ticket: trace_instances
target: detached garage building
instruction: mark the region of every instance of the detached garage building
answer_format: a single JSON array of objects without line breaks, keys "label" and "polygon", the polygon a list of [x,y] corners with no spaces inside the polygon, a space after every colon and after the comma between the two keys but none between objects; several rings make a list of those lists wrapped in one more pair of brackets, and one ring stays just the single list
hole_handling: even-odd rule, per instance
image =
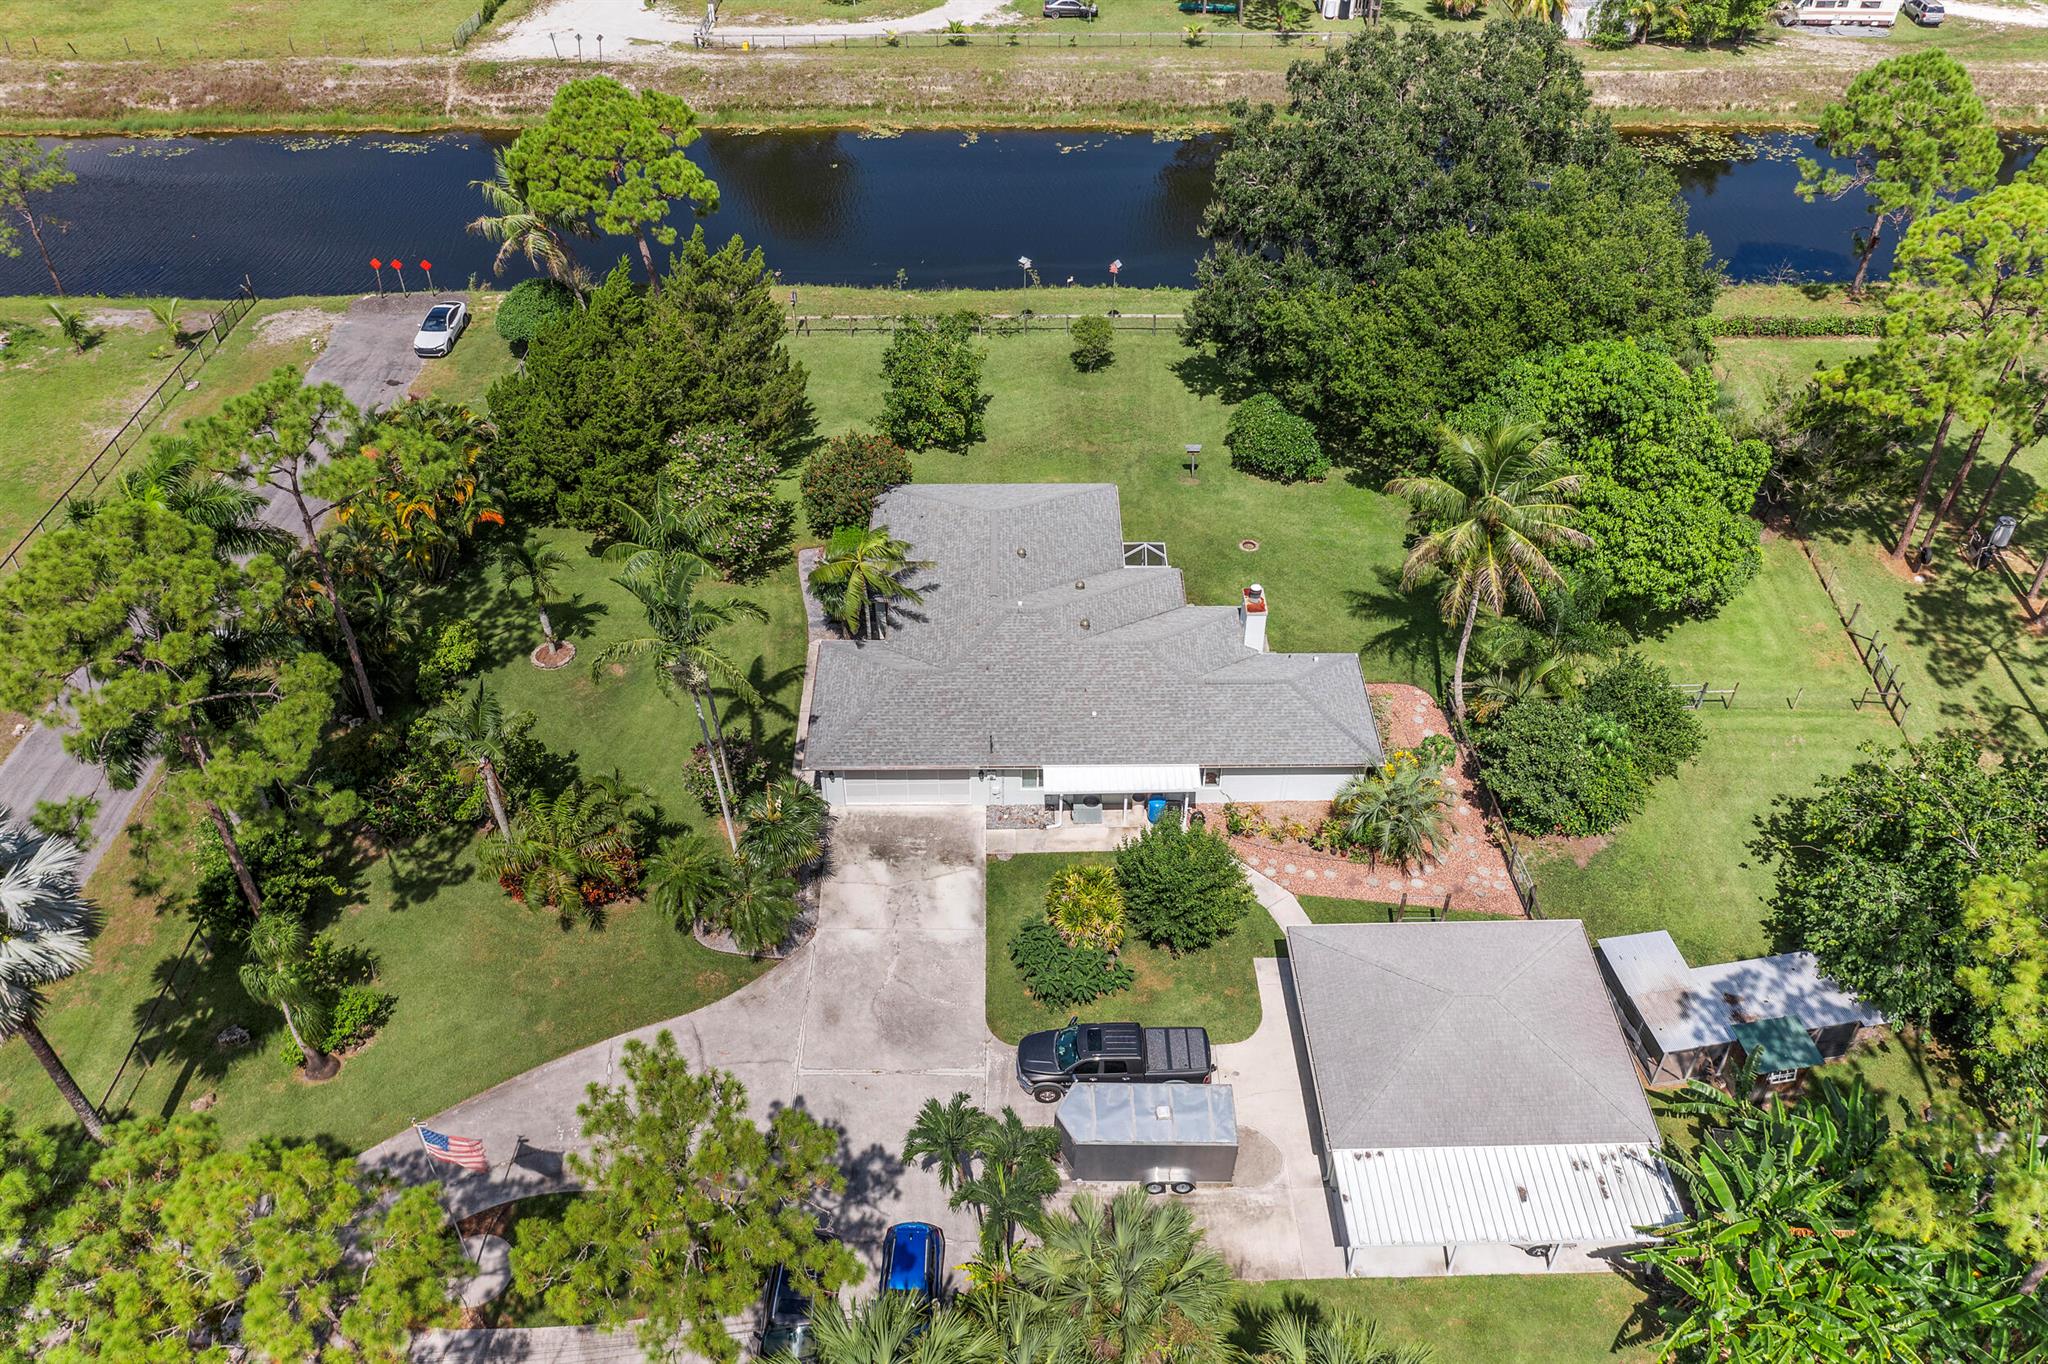
[{"label": "detached garage building", "polygon": [[1239,606],[1189,606],[1179,571],[1167,565],[1159,544],[1124,542],[1117,487],[1108,484],[922,485],[897,488],[879,501],[873,520],[932,566],[911,579],[923,603],[892,607],[884,639],[824,641],[817,649],[799,760],[832,805],[901,804],[1055,805],[1085,819],[1108,804],[1159,795],[1180,808],[1197,801],[1327,800],[1352,775],[1383,760],[1358,660],[1351,654],[1274,654],[1265,649],[1269,603],[1254,585]]},{"label": "detached garage building", "polygon": [[1540,1264],[1588,1271],[1607,1267],[1595,1255],[1654,1239],[1640,1228],[1666,1225],[1682,1216],[1678,1195],[1659,1153],[1659,1135],[1579,921],[1507,921],[1300,926],[1288,930],[1289,954],[1321,1127],[1321,1154],[1349,1273],[1368,1275],[1519,1271]]}]

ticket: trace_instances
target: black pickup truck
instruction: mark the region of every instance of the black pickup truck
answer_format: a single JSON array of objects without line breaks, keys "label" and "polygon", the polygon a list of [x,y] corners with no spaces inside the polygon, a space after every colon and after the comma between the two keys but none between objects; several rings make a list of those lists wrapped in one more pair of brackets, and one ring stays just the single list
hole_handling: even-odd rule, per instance
[{"label": "black pickup truck", "polygon": [[1206,1030],[1197,1027],[1151,1028],[1132,1023],[1082,1023],[1072,1018],[1064,1028],[1027,1035],[1018,1045],[1017,1072],[1020,1085],[1042,1103],[1057,1102],[1073,1084],[1083,1082],[1208,1083],[1215,1069]]}]

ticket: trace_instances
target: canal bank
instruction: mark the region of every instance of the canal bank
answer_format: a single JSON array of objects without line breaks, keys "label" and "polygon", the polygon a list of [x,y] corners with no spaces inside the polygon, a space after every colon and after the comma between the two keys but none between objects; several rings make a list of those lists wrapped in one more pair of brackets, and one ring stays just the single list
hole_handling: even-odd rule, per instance
[{"label": "canal bank", "polygon": [[[448,130],[520,126],[538,116],[564,81],[601,72],[688,98],[710,126],[731,129],[1105,128],[1199,132],[1223,125],[1232,100],[1283,102],[1285,68],[1322,50],[1314,38],[1262,47],[1219,46],[1217,38],[1129,46],[1011,47],[993,30],[953,48],[926,34],[917,45],[712,52],[668,47],[625,61],[490,60],[457,54],[233,55],[232,48],[186,57],[73,60],[52,55],[0,57],[0,131],[63,134],[127,132]],[[1652,46],[1611,53],[1577,46],[1596,103],[1627,128],[1690,126],[1808,128],[1857,71],[1885,57],[1939,42],[1964,62],[1997,122],[2011,130],[2048,126],[2048,31],[1955,23],[1938,32],[1906,28],[1869,40],[1777,32],[1737,49]]]}]

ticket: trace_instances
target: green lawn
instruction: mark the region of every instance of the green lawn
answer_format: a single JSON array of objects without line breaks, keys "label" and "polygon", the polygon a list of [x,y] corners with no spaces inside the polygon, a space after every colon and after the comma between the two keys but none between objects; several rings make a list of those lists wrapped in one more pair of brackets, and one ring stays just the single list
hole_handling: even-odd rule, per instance
[{"label": "green lawn", "polygon": [[[397,996],[396,1013],[381,1034],[328,1085],[304,1085],[274,1056],[279,1023],[243,995],[229,968],[214,966],[179,982],[190,1007],[168,1009],[144,1040],[156,1063],[125,1078],[114,1100],[138,1113],[169,1112],[213,1090],[216,1114],[231,1137],[323,1135],[357,1148],[565,1051],[699,1007],[756,976],[759,966],[707,950],[643,907],[624,907],[600,930],[559,928],[553,916],[519,907],[475,870],[472,830],[453,830],[350,871],[347,897],[319,919],[340,941],[374,952],[381,964],[380,987]],[[635,630],[637,609],[573,534],[548,536],[571,560],[555,621],[585,652],[565,670],[543,673],[525,660],[539,635],[527,604],[487,573],[445,594],[437,609],[466,614],[482,627],[489,685],[508,710],[535,714],[537,736],[588,774],[620,771],[654,790],[670,820],[703,826],[706,816],[678,792],[676,774],[692,742],[685,712],[660,696],[645,670],[598,682],[588,664],[604,643]],[[109,913],[93,969],[53,989],[45,1030],[95,1097],[110,1083],[168,964],[186,938],[185,920],[128,891],[125,860],[118,849],[91,888]],[[736,721],[786,756],[800,677],[803,625],[793,574],[733,590],[765,605],[772,619],[735,628],[724,642],[737,657],[765,659],[756,675],[767,704]],[[58,1102],[24,1048],[0,1048],[0,1103],[39,1118],[56,1118]],[[256,1046],[222,1053],[212,1039],[233,1022],[257,1034]]]},{"label": "green lawn", "polygon": [[1394,1280],[1372,1279],[1281,1281],[1240,1286],[1238,1344],[1254,1345],[1258,1314],[1289,1303],[1328,1313],[1348,1312],[1377,1322],[1384,1345],[1427,1348],[1432,1364],[1648,1364],[1655,1354],[1646,1341],[1645,1296],[1619,1275],[1562,1274]]},{"label": "green lawn", "polygon": [[[1156,1025],[1203,1026],[1216,1043],[1243,1041],[1256,1031],[1262,1016],[1252,962],[1256,957],[1276,955],[1282,933],[1260,907],[1229,937],[1206,950],[1177,957],[1131,939],[1120,954],[1138,977],[1129,991],[1100,1000],[1086,1010],[1092,1018],[1115,1016]],[[1046,1008],[1028,995],[1008,954],[1009,943],[1021,926],[1043,915],[1045,889],[1053,874],[1064,865],[1109,862],[1110,854],[1026,854],[987,863],[987,1019],[991,1032],[1012,1043],[1031,1031],[1060,1026],[1075,1011]]]},{"label": "green lawn", "polygon": [[[254,55],[360,54],[369,49],[380,55],[448,51],[457,25],[478,10],[478,0],[415,0],[400,10],[376,11],[347,0],[110,0],[54,5],[34,0],[0,0],[0,27],[21,56],[33,41],[45,56],[64,55],[67,42],[87,59],[156,54],[159,39],[166,55],[192,57],[196,51],[214,57],[244,52]],[[511,0],[494,21],[499,26],[528,7],[522,0]]]},{"label": "green lawn", "polygon": [[1864,742],[1890,743],[1898,737],[1881,708],[1857,709],[1850,702],[1862,692],[1863,675],[1814,573],[1794,543],[1775,538],[1764,545],[1764,568],[1759,578],[1712,620],[1685,623],[1643,649],[1668,667],[1675,681],[1737,689],[1730,708],[1709,701],[1700,712],[1708,736],[1699,759],[1674,778],[1654,786],[1646,810],[1610,838],[1546,849],[1532,860],[1544,915],[1583,918],[1594,937],[1665,928],[1694,964],[1736,959],[1769,950],[1761,924],[1769,877],[1746,853],[1756,818],[1777,794],[1807,790],[1817,778],[1846,768]]},{"label": "green lawn", "polygon": [[[0,526],[0,554],[17,540],[175,366],[178,358],[142,303],[73,299],[67,303],[90,320],[97,339],[81,354],[61,339],[41,297],[0,298],[0,333],[8,338],[0,356]],[[346,304],[342,299],[282,299],[261,301],[199,371],[187,370],[198,383],[197,390],[173,389],[174,399],[151,430],[174,429],[180,421],[205,414],[279,364],[304,364],[312,357],[303,335],[265,319],[310,308],[332,313]],[[180,318],[185,327],[199,326],[217,305],[189,303]]]}]

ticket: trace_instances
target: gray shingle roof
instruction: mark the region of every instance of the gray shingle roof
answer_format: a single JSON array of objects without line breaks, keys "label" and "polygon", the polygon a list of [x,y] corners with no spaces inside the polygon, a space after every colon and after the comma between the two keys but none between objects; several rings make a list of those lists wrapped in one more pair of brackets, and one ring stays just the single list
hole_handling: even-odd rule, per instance
[{"label": "gray shingle roof", "polygon": [[886,641],[828,641],[820,647],[805,762],[819,771],[899,768],[1174,763],[1233,766],[1344,768],[1376,765],[1382,757],[1358,661],[1350,654],[1262,654],[1244,647],[1238,609],[1187,605],[1177,569],[1124,567],[1118,489],[1110,484],[916,485],[896,489],[880,501],[873,519],[935,566],[912,579],[924,603],[895,609]]},{"label": "gray shingle roof", "polygon": [[1288,950],[1327,1144],[1331,1149],[1454,1146],[1497,1146],[1658,1141],[1657,1131],[1581,925],[1574,920],[1532,921],[1318,925],[1288,929]]}]

